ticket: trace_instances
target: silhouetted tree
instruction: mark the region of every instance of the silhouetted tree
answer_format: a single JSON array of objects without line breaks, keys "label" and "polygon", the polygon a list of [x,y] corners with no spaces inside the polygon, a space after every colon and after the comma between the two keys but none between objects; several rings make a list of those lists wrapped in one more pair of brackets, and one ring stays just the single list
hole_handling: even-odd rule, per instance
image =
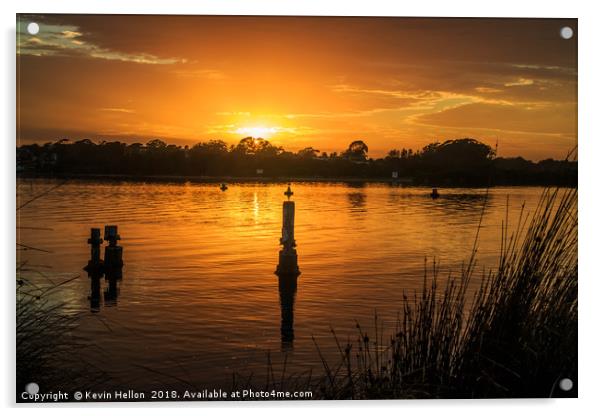
[{"label": "silhouetted tree", "polygon": [[401,157],[401,153],[399,150],[393,149],[389,151],[387,155],[387,158],[392,159],[398,159]]},{"label": "silhouetted tree", "polygon": [[367,157],[368,147],[363,140],[356,140],[351,142],[347,150],[344,155],[351,160],[358,161],[365,161]]},{"label": "silhouetted tree", "polygon": [[423,181],[430,183],[452,184],[485,185],[491,178],[491,163],[494,153],[491,147],[474,139],[464,138],[465,139],[448,140],[442,143],[432,143],[424,147],[419,154],[421,171],[419,175]]},{"label": "silhouetted tree", "polygon": [[306,147],[306,148],[299,150],[297,154],[301,157],[304,158],[313,158],[317,156],[320,152],[319,150],[315,149],[312,147]]}]

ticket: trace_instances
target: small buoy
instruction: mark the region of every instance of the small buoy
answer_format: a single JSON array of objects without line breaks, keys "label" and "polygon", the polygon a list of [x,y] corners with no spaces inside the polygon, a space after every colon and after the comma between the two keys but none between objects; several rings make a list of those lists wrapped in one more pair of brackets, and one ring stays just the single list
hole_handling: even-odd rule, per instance
[{"label": "small buoy", "polygon": [[224,191],[228,189],[228,186],[224,183],[222,183],[220,187],[221,190]]},{"label": "small buoy", "polygon": [[430,193],[431,198],[435,199],[439,197],[440,196],[438,192],[437,188],[433,188],[431,194]]}]

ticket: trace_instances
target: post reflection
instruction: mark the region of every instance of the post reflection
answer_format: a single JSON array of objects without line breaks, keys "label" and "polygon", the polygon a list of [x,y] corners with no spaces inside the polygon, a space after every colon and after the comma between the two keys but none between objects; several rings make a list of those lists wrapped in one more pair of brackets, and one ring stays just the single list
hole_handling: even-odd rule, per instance
[{"label": "post reflection", "polygon": [[366,194],[363,192],[352,192],[347,194],[348,199],[350,206],[350,210],[353,212],[365,212],[366,202]]},{"label": "post reflection", "polygon": [[[363,214],[367,212],[366,205],[366,200],[367,196],[366,191],[366,183],[362,182],[352,182],[345,185],[350,189],[347,194],[347,198],[349,206],[349,212],[353,214]],[[362,215],[357,217],[364,217]]]},{"label": "post reflection", "polygon": [[292,349],[294,338],[294,306],[297,287],[297,276],[293,275],[278,276],[281,314],[281,347],[283,351]]},{"label": "post reflection", "polygon": [[[106,274],[100,271],[88,271],[88,277],[90,281],[90,290],[88,298],[91,312],[96,313],[100,312],[101,306],[101,299],[104,300],[104,306],[107,307],[116,306],[120,291],[119,284],[122,279],[121,273],[110,272]],[[104,275],[105,284],[104,291],[102,291],[101,279]],[[101,291],[103,292],[101,297]]]},{"label": "post reflection", "polygon": [[429,197],[425,205],[428,209],[437,211],[451,217],[461,214],[465,219],[478,220],[484,210],[489,210],[493,203],[493,197],[484,192],[476,194],[444,194],[443,191],[439,191],[439,196],[436,198]]},{"label": "post reflection", "polygon": [[101,283],[102,273],[95,271],[97,272],[88,272],[88,277],[90,280],[90,293],[88,298],[90,303],[90,312],[96,313],[100,311],[101,287]]},{"label": "post reflection", "polygon": [[104,293],[104,303],[105,307],[116,306],[119,293],[119,283],[122,278],[121,270],[117,270],[115,271],[108,271],[105,276],[105,280],[107,283]]}]

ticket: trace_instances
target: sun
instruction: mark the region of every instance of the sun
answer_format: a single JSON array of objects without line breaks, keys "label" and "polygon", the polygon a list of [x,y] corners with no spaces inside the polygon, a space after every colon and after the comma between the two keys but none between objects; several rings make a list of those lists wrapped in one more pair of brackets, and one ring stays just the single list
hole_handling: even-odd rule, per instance
[{"label": "sun", "polygon": [[270,137],[274,134],[278,132],[278,127],[254,126],[249,126],[245,127],[241,127],[234,131],[238,134],[246,136],[250,136],[254,138],[263,138],[265,139]]}]

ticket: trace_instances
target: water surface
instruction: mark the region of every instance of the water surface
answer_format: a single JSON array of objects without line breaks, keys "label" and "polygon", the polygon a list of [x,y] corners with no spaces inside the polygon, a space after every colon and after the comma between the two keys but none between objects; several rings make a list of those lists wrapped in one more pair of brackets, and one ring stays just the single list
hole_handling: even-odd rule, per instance
[{"label": "water surface", "polygon": [[[284,184],[229,184],[229,189],[222,193],[216,184],[71,181],[19,210],[17,242],[48,251],[18,250],[18,258],[43,273],[29,273],[27,277],[42,285],[80,276],[57,290],[66,313],[80,315],[75,335],[93,341],[99,348],[83,348],[73,354],[74,363],[85,361],[104,372],[98,385],[140,389],[182,388],[185,381],[199,388],[230,387],[233,372],[265,378],[268,351],[277,372],[287,356],[287,372],[320,371],[321,364],[311,337],[315,338],[326,357],[334,363],[338,355],[330,330],[331,326],[342,340],[356,338],[355,320],[369,329],[376,311],[386,332],[394,327],[402,295],[421,288],[426,260],[430,269],[435,258],[443,275],[457,273],[470,256],[480,220],[477,281],[483,272],[497,266],[502,226],[507,217],[511,228],[516,225],[524,203],[526,212],[533,212],[543,188],[514,187],[486,189],[440,189],[441,198],[430,199],[430,189],[397,187],[385,184],[292,183],[296,205],[296,237],[301,273],[296,284],[280,284],[274,273],[278,258]],[[89,258],[89,228],[118,224],[125,264],[121,281],[101,281],[95,292],[83,267]],[[17,183],[18,205],[59,182],[23,179]]]}]

